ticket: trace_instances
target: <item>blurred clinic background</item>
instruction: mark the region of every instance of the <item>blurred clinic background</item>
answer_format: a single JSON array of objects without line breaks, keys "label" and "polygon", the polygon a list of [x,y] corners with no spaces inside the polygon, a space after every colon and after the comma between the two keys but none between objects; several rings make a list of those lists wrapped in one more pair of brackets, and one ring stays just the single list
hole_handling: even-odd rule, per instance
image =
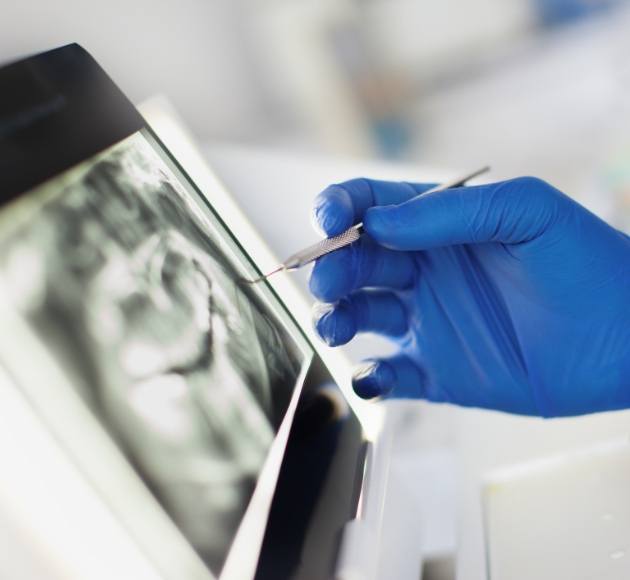
[{"label": "blurred clinic background", "polygon": [[495,179],[531,173],[551,181],[620,227],[630,228],[630,3],[625,0],[198,0],[111,0],[96,2],[81,0],[3,0],[0,22],[0,56],[3,61],[73,41],[84,44],[136,103],[157,93],[167,96],[199,139],[345,157],[384,158],[460,170],[491,163]]}]

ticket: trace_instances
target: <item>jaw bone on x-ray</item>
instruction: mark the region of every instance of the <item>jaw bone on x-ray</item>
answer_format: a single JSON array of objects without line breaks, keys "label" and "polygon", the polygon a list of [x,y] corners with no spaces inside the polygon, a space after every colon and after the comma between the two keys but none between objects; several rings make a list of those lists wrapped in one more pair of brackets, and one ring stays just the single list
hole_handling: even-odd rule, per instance
[{"label": "jaw bone on x-ray", "polygon": [[214,573],[219,572],[304,363],[304,355],[257,289],[239,283],[240,273],[225,253],[225,234],[197,196],[181,183],[142,131],[102,154],[33,191],[17,203],[0,244],[0,281],[31,327],[59,361],[66,376],[114,438],[166,510]]}]

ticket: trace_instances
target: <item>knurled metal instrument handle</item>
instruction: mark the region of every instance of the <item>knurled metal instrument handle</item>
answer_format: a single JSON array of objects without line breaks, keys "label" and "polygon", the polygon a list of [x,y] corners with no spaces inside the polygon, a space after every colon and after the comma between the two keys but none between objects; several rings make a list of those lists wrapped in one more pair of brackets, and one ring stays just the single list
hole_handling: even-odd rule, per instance
[{"label": "knurled metal instrument handle", "polygon": [[290,256],[284,263],[284,267],[288,270],[299,268],[325,255],[348,245],[358,240],[363,233],[363,224],[359,223],[349,228],[345,231],[338,235],[327,238],[308,247]]}]

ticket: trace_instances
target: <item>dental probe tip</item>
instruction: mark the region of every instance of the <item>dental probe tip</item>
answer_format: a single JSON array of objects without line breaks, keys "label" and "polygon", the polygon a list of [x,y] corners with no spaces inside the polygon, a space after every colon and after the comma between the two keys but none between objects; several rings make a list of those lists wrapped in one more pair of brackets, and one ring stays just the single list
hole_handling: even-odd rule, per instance
[{"label": "dental probe tip", "polygon": [[264,275],[253,280],[249,280],[243,279],[244,282],[251,284],[255,284],[264,280],[265,280],[274,274],[284,270],[286,269],[284,264],[280,264],[280,265],[270,272]]}]

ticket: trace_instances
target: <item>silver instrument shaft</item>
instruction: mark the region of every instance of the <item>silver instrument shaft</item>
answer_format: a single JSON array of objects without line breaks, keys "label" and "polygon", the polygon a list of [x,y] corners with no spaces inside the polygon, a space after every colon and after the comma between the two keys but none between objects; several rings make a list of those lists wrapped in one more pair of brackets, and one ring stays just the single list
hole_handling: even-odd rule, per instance
[{"label": "silver instrument shaft", "polygon": [[[363,223],[359,223],[352,226],[340,234],[327,238],[307,247],[292,255],[266,275],[250,282],[255,283],[261,281],[278,272],[294,270],[298,269],[310,263],[323,256],[347,246],[360,239],[364,232]],[[490,166],[485,166],[463,177],[459,177],[432,188],[420,195],[426,195],[462,186],[468,181],[490,170]]]}]

